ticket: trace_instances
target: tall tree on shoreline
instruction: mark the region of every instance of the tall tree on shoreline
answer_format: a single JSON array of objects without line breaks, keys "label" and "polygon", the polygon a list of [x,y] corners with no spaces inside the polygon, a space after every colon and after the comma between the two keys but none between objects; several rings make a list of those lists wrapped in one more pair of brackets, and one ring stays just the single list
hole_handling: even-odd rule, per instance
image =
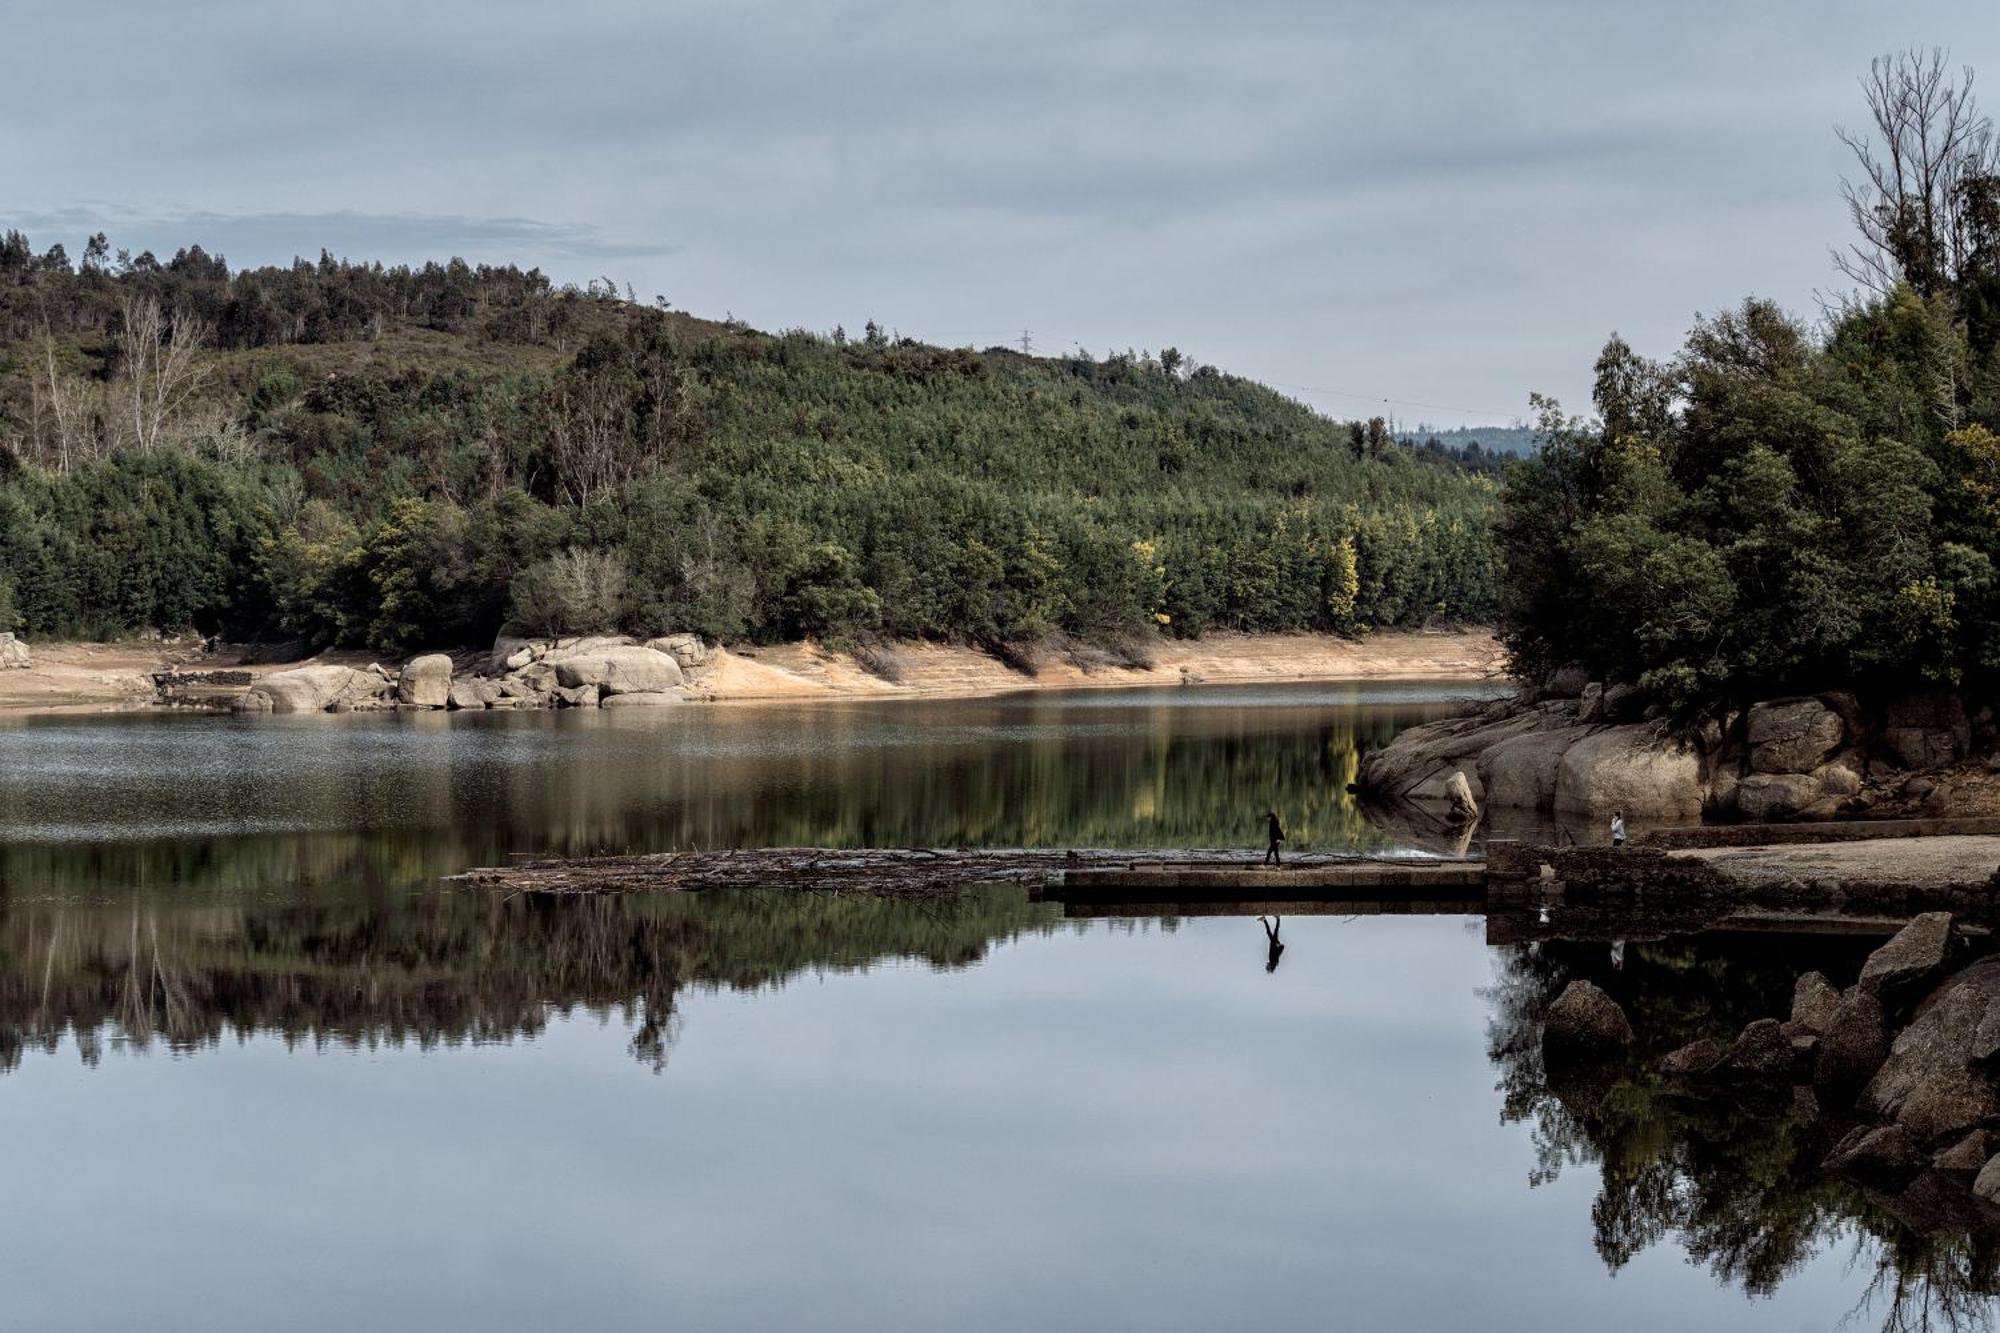
[{"label": "tall tree on shoreline", "polygon": [[1942,48],[1912,49],[1876,58],[1862,81],[1873,133],[1837,129],[1838,136],[1854,155],[1861,175],[1842,181],[1842,192],[1859,239],[1833,254],[1839,271],[1870,293],[1881,298],[1905,282],[1925,299],[1952,292],[2000,259],[2000,143],[1990,118],[1980,111],[1973,92],[1974,72],[1965,66],[1954,80]]}]

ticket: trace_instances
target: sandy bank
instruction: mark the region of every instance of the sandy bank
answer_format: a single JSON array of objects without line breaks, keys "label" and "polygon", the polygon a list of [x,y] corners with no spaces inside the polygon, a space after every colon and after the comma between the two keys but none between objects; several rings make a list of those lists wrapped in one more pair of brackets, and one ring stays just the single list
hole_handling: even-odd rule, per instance
[{"label": "sandy bank", "polygon": [[1028,690],[1392,679],[1462,679],[1500,676],[1500,648],[1488,632],[1441,633],[1384,632],[1357,640],[1321,635],[1211,635],[1198,640],[1162,640],[1147,669],[1082,664],[1054,655],[1045,656],[1031,677],[974,648],[908,643],[894,648],[894,682],[863,669],[852,656],[805,643],[722,653],[699,687],[702,696],[720,701],[825,697],[976,697]]},{"label": "sandy bank", "polygon": [[0,710],[19,713],[85,711],[115,711],[149,706],[155,695],[152,673],[185,660],[188,654],[160,644],[31,643],[32,667],[0,671]]},{"label": "sandy bank", "polygon": [[[928,644],[898,644],[892,652],[895,682],[866,670],[851,656],[808,643],[718,651],[689,691],[690,698],[721,703],[778,700],[976,697],[1031,690],[1177,685],[1498,677],[1502,666],[1499,647],[1487,631],[1385,632],[1358,639],[1306,634],[1215,635],[1192,641],[1161,641],[1146,669],[1082,663],[1048,653],[1031,677],[974,648]],[[272,672],[301,664],[240,666],[233,651],[204,655],[191,645],[56,643],[35,642],[30,669],[0,671],[0,713],[122,711],[150,706],[154,697],[152,673],[163,670]],[[312,660],[358,666],[378,659],[344,651]],[[458,654],[461,671],[472,669],[484,654]]]}]

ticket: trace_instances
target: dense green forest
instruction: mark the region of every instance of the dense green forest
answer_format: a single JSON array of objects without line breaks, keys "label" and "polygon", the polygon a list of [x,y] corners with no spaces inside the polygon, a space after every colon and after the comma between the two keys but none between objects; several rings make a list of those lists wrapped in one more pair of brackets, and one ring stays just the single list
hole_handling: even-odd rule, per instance
[{"label": "dense green forest", "polygon": [[108,636],[150,627],[392,651],[488,641],[498,629],[688,631],[725,639],[918,637],[1020,645],[1060,636],[1142,652],[1146,637],[1217,629],[1335,631],[1491,617],[1490,535],[1496,480],[1447,452],[1403,446],[1380,422],[1337,423],[1256,384],[1165,352],[1056,359],[923,345],[882,331],[767,334],[624,300],[608,285],[560,289],[539,272],[451,263],[399,269],[332,259],[239,271],[199,249],[133,257],[92,236],[78,261],[11,232],[0,243],[0,625],[50,637]]},{"label": "dense green forest", "polygon": [[1594,421],[1576,420],[1544,402],[1539,453],[1510,472],[1500,523],[1502,632],[1518,671],[1529,679],[1578,663],[1598,678],[1636,682],[1666,706],[1692,712],[1747,695],[1843,684],[1904,688],[1924,682],[1989,687],[2000,682],[2000,583],[2000,141],[1970,98],[1970,72],[1955,78],[1937,53],[1912,52],[1878,61],[1865,83],[1876,136],[1846,136],[1860,167],[1846,193],[1858,234],[1839,266],[1858,287],[1814,328],[1759,299],[1698,322],[1678,357],[1651,361],[1613,336],[1595,365]]}]

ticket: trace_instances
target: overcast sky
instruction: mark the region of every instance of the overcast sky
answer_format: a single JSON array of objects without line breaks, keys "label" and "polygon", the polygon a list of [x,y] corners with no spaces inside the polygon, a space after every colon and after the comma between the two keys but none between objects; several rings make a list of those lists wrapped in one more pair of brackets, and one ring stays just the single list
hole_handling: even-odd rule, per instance
[{"label": "overcast sky", "polygon": [[926,340],[987,345],[1032,329],[1037,350],[1179,347],[1192,357],[1278,384],[1336,415],[1359,415],[1377,398],[1404,421],[1493,422],[1523,416],[1531,389],[1585,407],[1591,358],[1612,329],[1655,355],[1673,351],[1691,318],[1757,292],[1811,314],[1815,292],[1836,286],[1826,251],[1844,238],[1834,125],[1863,119],[1857,80],[1872,54],[1916,41],[1987,71],[1987,107],[2000,113],[2000,1],[1718,3],[1197,0],[707,0],[345,0],[337,5],[255,0],[101,3],[9,0],[0,62],[0,223],[77,252],[94,229],[133,251],[198,242],[240,265],[335,253],[397,261],[449,256],[540,265],[564,281],[606,275],[701,315],[732,313],[760,327],[858,328],[867,317]]}]

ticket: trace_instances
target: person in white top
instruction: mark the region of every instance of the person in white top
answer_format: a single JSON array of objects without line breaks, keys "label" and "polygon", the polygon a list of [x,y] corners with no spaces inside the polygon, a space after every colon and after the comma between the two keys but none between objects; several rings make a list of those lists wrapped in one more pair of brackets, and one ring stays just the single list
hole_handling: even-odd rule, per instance
[{"label": "person in white top", "polygon": [[1612,817],[1610,826],[1611,842],[1614,847],[1622,846],[1626,839],[1626,827],[1621,810],[1615,810]]}]

